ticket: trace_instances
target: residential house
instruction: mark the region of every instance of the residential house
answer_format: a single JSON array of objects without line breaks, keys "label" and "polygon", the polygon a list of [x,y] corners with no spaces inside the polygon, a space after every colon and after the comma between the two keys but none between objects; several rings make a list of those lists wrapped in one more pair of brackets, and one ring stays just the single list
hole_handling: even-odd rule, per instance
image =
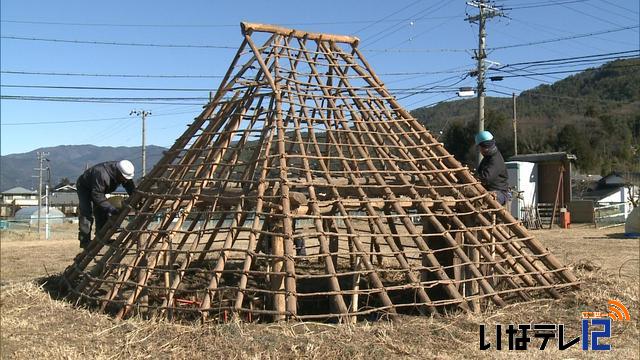
[{"label": "residential house", "polygon": [[594,202],[596,207],[601,206],[613,206],[617,205],[624,214],[625,219],[633,209],[632,200],[638,201],[638,197],[640,194],[640,176],[633,173],[624,174],[616,172],[612,172],[598,180],[595,185],[585,190],[582,194],[582,200],[590,200]]},{"label": "residential house", "polygon": [[20,209],[24,207],[38,205],[38,192],[34,190],[29,190],[22,187],[15,187],[0,193],[0,217],[11,217]]},{"label": "residential house", "polygon": [[75,185],[73,184],[66,184],[68,185],[61,186],[57,188],[50,194],[49,201],[50,205],[58,208],[67,216],[77,216],[79,203]]}]

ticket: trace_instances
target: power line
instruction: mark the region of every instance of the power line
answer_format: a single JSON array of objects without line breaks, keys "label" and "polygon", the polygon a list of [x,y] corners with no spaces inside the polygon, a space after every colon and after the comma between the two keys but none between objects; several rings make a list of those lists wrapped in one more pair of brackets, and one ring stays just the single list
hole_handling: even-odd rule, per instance
[{"label": "power line", "polygon": [[[547,23],[542,24],[531,21],[530,17],[525,16],[526,20],[521,18],[511,16],[509,19],[510,22],[515,24],[524,26],[527,29],[522,29],[527,33],[534,33],[541,38],[546,37],[556,37],[568,35],[566,28],[560,28],[552,26]],[[594,45],[592,42],[587,43],[589,39],[577,39],[567,44],[572,49],[563,49],[562,53],[568,50],[583,51],[593,51]],[[504,32],[497,29],[496,30],[510,38],[514,38],[513,32]],[[541,46],[542,49],[558,53],[558,50],[547,46]],[[516,41],[523,41],[521,38]]]},{"label": "power line", "polygon": [[639,25],[634,25],[619,28],[594,32],[563,37],[538,41],[519,44],[515,44],[495,47],[488,48],[488,50],[498,50],[512,48],[529,46],[562,41],[593,36],[623,31],[625,30],[636,29],[640,27]]},{"label": "power line", "polygon": [[362,49],[361,52],[382,53],[433,53],[456,52],[468,52],[472,50],[468,49],[443,48],[424,49],[424,48],[420,49],[399,48],[389,48],[385,49]]},{"label": "power line", "polygon": [[[526,75],[521,75],[517,74],[511,75],[501,75],[502,78],[521,77],[529,76],[534,75],[542,75],[561,74],[572,73],[584,71],[588,70],[591,68],[587,68],[585,69],[581,69],[561,71],[540,72],[536,73],[531,72]],[[617,66],[613,65],[608,68],[629,68],[640,67],[640,64],[631,64],[629,65],[619,65]],[[496,69],[496,71],[503,71],[507,72],[504,70]]]},{"label": "power line", "polygon": [[[223,75],[181,75],[159,74],[116,74],[94,73],[53,72],[41,71],[27,71],[3,70],[0,73],[15,75],[31,75],[54,76],[92,77],[102,77],[125,78],[223,78]],[[457,70],[443,70],[439,71],[424,71],[402,72],[376,73],[380,76],[398,76],[421,75],[455,73],[460,72]]]},{"label": "power line", "polygon": [[540,64],[544,64],[560,62],[575,60],[584,59],[590,59],[598,57],[607,57],[615,55],[622,55],[635,53],[639,55],[640,49],[636,49],[634,50],[622,51],[618,52],[614,52],[597,54],[581,56],[570,57],[550,59],[522,62],[514,63],[503,65],[503,67],[517,66],[521,65]]},{"label": "power line", "polygon": [[[198,48],[238,50],[233,46],[211,45],[179,44],[132,43],[108,41],[95,41],[77,40],[61,39],[13,36],[0,36],[1,39],[7,39],[29,41],[58,42],[63,43],[88,44],[99,45],[127,46],[146,47],[181,48]],[[494,47],[486,48],[489,51],[536,45],[575,39],[623,31],[633,29],[638,29],[640,25],[633,25],[601,31],[556,38],[532,42]],[[388,49],[363,49],[363,51],[370,52],[450,52],[467,52],[471,49],[419,49],[386,48]]]},{"label": "power line", "polygon": [[[201,74],[133,74],[85,73],[63,72],[38,71],[0,70],[0,73],[15,75],[32,75],[55,76],[84,77],[104,77],[127,78],[223,78],[223,75]],[[504,67],[533,64],[543,64],[564,61],[616,55],[633,54],[640,54],[640,49],[623,51],[604,53],[581,56],[547,59],[513,63],[502,65]],[[448,69],[450,70],[430,71],[391,72],[383,73],[378,73],[379,76],[403,76],[459,73],[461,69]]]},{"label": "power line", "polygon": [[27,88],[50,89],[84,90],[107,90],[130,91],[170,91],[193,92],[197,92],[214,91],[210,88],[152,88],[130,87],[116,87],[84,86],[70,86],[48,85],[29,85],[7,84],[0,84],[0,87],[11,88]]},{"label": "power line", "polygon": [[[458,97],[459,96],[455,95],[436,102],[430,103],[422,106],[419,108],[432,107],[438,105],[442,103],[450,101],[450,100],[458,98]],[[417,104],[426,100],[427,99],[424,99],[405,105],[407,107]]]},{"label": "power line", "polygon": [[66,100],[70,99],[95,100],[112,100],[135,101],[139,100],[142,101],[180,101],[203,100],[208,100],[208,97],[79,97],[49,96],[51,97],[43,96],[24,96],[2,95],[1,98],[4,99],[12,99],[15,97],[23,97],[27,98],[32,97],[36,98],[40,97],[45,98],[59,99]]},{"label": "power line", "polygon": [[[384,29],[365,39],[367,46],[375,43],[393,34],[402,29],[403,22],[411,20],[412,18],[408,18],[403,21],[399,22]],[[448,3],[444,2],[434,10],[434,6],[430,6],[422,10],[415,14],[413,18],[418,20],[422,20],[421,17],[416,19],[417,16],[429,11],[429,10],[433,10],[428,13],[433,13],[443,8]],[[396,28],[394,31],[389,31],[393,29]]]},{"label": "power line", "polygon": [[[519,71],[530,72],[532,73],[536,71],[539,72],[555,70],[568,69],[572,71],[581,71],[585,70],[584,66],[590,66],[586,70],[595,66],[600,66],[604,65],[603,63],[609,64],[604,60],[592,60],[590,61],[586,61],[563,63],[550,64],[546,64],[523,66],[516,66],[500,68],[494,69],[497,71],[514,72]],[[622,58],[618,57],[613,60],[628,60],[639,59],[636,57],[626,57]],[[506,69],[511,69],[511,71],[507,71]]]},{"label": "power line", "polygon": [[[0,87],[11,88],[47,89],[81,90],[98,90],[113,91],[111,90],[120,91],[173,91],[196,92],[209,92],[213,90],[209,88],[151,88],[127,87],[123,87],[81,86],[66,86],[50,85],[10,84],[0,84]],[[452,78],[448,78],[431,83],[408,88],[389,88],[387,90],[403,92],[401,91],[415,90],[428,85],[448,80]],[[146,98],[150,100],[154,98]],[[197,98],[201,100],[205,98]],[[456,78],[457,76],[452,77]]]},{"label": "power line", "polygon": [[181,44],[166,44],[144,43],[128,43],[124,42],[102,41],[73,40],[65,39],[40,38],[34,37],[5,36],[0,36],[1,39],[21,40],[28,41],[54,42],[61,43],[87,44],[98,45],[130,46],[141,47],[151,47],[174,48],[195,48],[218,49],[222,49],[237,50],[237,46],[209,45]]},{"label": "power line", "polygon": [[66,76],[89,77],[107,77],[130,78],[223,78],[223,75],[162,75],[140,74],[111,74],[89,73],[80,73],[58,72],[47,72],[39,71],[41,72],[18,71],[2,70],[0,73],[10,74],[17,75],[35,75],[58,76]]},{"label": "power line", "polygon": [[430,32],[435,29],[437,29],[444,25],[446,23],[451,21],[452,20],[457,19],[461,16],[455,16],[438,23],[438,24],[428,28],[426,30],[422,31],[418,34],[412,35],[407,39],[398,45],[402,45],[413,41],[417,38],[422,36]]},{"label": "power line", "polygon": [[[487,47],[487,51],[501,50],[511,48],[524,47],[543,44],[588,37],[623,31],[632,29],[636,29],[640,27],[639,25],[634,25],[623,27],[595,32],[580,34],[537,41],[524,43],[515,44],[493,47]],[[452,49],[448,48],[440,49],[414,49],[392,48],[388,48],[386,49],[364,49],[363,52],[374,52],[391,53],[395,52],[402,53],[416,53],[439,52],[468,52],[472,50],[468,49]]]},{"label": "power line", "polygon": [[420,0],[418,0],[413,2],[390,14],[380,19],[365,27],[355,31],[354,34],[357,34],[381,22],[396,14],[397,14],[414,5],[420,2]]},{"label": "power line", "polygon": [[[468,78],[468,74],[462,76],[459,80],[451,84],[444,86],[436,86],[428,88],[422,89],[416,89],[417,91],[410,92],[408,95],[399,98],[396,100],[402,100],[416,95],[428,93],[449,93],[458,91],[460,89],[454,87],[463,81]],[[433,90],[437,88],[446,88],[442,90]]]},{"label": "power line", "polygon": [[[208,97],[190,98],[153,98],[145,97],[141,98],[111,97],[68,97],[46,96],[35,96],[13,95],[1,95],[0,99],[6,100],[25,101],[41,101],[64,102],[91,103],[107,103],[130,104],[145,104],[168,105],[185,105],[189,106],[200,105],[204,105],[209,100]],[[175,102],[178,101],[187,101],[190,100],[204,100],[200,103],[195,103]]]},{"label": "power line", "polygon": [[[600,7],[592,3],[587,3],[586,5],[596,9],[599,12],[605,12],[611,15],[614,15],[623,18],[632,22],[637,22],[638,20],[638,15],[636,11],[635,16],[636,17],[630,16],[625,15],[627,14],[622,14],[618,12],[613,11],[611,10],[613,9]],[[626,13],[630,12],[629,10],[625,10]]]},{"label": "power line", "polygon": [[[557,99],[569,100],[577,102],[591,102],[595,101],[613,103],[619,103],[623,101],[609,99],[605,99],[593,97],[577,97],[563,96],[544,94],[533,92],[526,91],[519,94],[518,97],[541,97]],[[499,90],[489,89],[488,91],[504,95],[511,97],[513,93],[504,92]]]},{"label": "power line", "polygon": [[552,1],[536,3],[531,3],[526,5],[518,6],[514,6],[503,8],[501,9],[506,10],[515,10],[535,8],[545,7],[552,6],[556,6],[575,3],[581,3],[589,0],[569,0],[567,1],[560,1],[556,2]]},{"label": "power line", "polygon": [[[94,27],[139,27],[162,28],[238,28],[238,24],[140,24],[96,23],[61,22],[51,21],[10,20],[0,20],[1,23],[7,23],[41,25],[79,26]],[[394,22],[403,21],[406,19],[388,19],[385,16],[384,20],[360,20],[338,21],[314,22],[280,23],[276,23],[273,25],[286,26],[340,25],[361,24],[375,24],[383,22]],[[448,17],[430,17],[427,19],[442,19]]]},{"label": "power line", "polygon": [[562,7],[586,16],[598,21],[606,23],[610,25],[618,25],[618,23],[610,21],[606,19],[601,16],[596,16],[583,11],[579,9],[576,9],[568,6],[562,5]]},{"label": "power line", "polygon": [[[132,120],[131,116],[126,117],[104,118],[85,119],[73,120],[52,121],[30,122],[8,123],[0,123],[0,126],[10,126],[33,125],[39,125],[62,124],[78,123],[97,122],[113,121],[124,120]],[[192,111],[181,111],[179,112],[167,113],[154,115],[154,117],[167,116],[177,115],[182,114],[192,113]]]},{"label": "power line", "polygon": [[605,0],[600,0],[610,5],[618,8],[632,13],[638,15],[638,11],[627,8],[613,2]]},{"label": "power line", "polygon": [[[565,68],[573,68],[567,72],[577,72],[586,70],[590,68],[576,68],[577,66],[594,65],[602,65],[602,63],[612,60],[631,59],[637,58],[637,56],[619,56],[603,57],[575,57],[574,60],[569,60],[572,58],[564,58],[567,60],[561,61],[559,59],[548,61],[535,61],[509,64],[492,69],[490,71],[497,71],[517,75],[539,81],[531,76],[546,76],[555,80],[560,80],[560,78],[554,77],[549,73],[542,72],[542,70],[550,70],[555,69],[559,70]],[[518,72],[526,72],[526,75],[516,73]],[[537,72],[530,70],[530,68],[534,68]],[[543,81],[545,83],[549,82]]]}]

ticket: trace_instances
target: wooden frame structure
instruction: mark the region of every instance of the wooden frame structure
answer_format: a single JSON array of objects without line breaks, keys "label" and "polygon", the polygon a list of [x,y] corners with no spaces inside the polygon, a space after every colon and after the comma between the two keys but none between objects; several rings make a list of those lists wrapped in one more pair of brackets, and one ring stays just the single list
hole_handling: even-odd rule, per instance
[{"label": "wooden frame structure", "polygon": [[[138,187],[126,206],[133,217],[124,212],[103,228],[92,245],[78,256],[62,275],[73,297],[122,318],[137,313],[184,319],[222,321],[234,316],[247,321],[293,319],[354,321],[359,317],[395,316],[400,313],[432,313],[443,307],[471,310],[491,304],[500,306],[515,298],[526,300],[543,293],[558,299],[560,289],[578,285],[577,278],[505,211],[468,171],[415,119],[390,94],[357,49],[358,38],[305,32],[268,25],[241,23],[243,41],[215,96]],[[265,37],[261,46],[255,41]]]}]

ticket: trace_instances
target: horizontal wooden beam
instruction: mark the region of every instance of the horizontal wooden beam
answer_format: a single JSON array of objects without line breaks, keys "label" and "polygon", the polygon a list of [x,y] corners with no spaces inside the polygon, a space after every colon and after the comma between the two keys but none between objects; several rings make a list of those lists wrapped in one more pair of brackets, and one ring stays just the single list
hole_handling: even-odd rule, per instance
[{"label": "horizontal wooden beam", "polygon": [[241,22],[242,35],[249,35],[253,32],[265,32],[277,34],[285,36],[292,36],[298,38],[304,38],[317,41],[331,41],[350,44],[356,48],[359,42],[359,38],[353,36],[328,34],[302,31],[283,27],[275,25],[254,23],[245,22]]},{"label": "horizontal wooden beam", "polygon": [[[195,207],[202,208],[207,207],[207,203],[212,203],[217,200],[218,204],[224,207],[231,207],[235,205],[243,198],[248,209],[257,201],[256,192],[251,192],[243,197],[239,189],[230,189],[225,192],[223,197],[219,197],[211,194],[203,194],[198,197],[200,200]],[[317,202],[321,214],[326,214],[335,212],[334,206],[339,202],[348,210],[355,210],[363,208],[367,205],[358,198],[344,198],[337,199],[324,199]],[[310,207],[308,199],[304,193],[293,191],[289,193],[290,207],[293,211],[293,214],[306,214]],[[444,204],[451,207],[456,206],[456,199],[450,196],[444,196],[439,200],[435,200],[425,197],[423,200],[428,207],[432,207],[440,204]],[[382,209],[391,202],[381,197],[369,197],[367,201],[374,209]],[[415,200],[408,198],[401,197],[396,201],[404,208],[410,208],[414,206]],[[282,212],[281,204],[265,200],[265,207],[274,209],[277,212]]]}]

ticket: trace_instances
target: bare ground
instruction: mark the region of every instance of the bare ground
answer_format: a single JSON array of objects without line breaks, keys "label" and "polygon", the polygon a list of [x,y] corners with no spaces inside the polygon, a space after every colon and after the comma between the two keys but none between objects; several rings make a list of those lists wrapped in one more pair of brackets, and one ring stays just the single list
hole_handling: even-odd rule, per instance
[{"label": "bare ground", "polygon": [[[564,263],[570,265],[583,283],[579,291],[566,293],[560,301],[545,299],[488,310],[480,314],[457,314],[435,317],[406,317],[395,323],[381,321],[373,323],[363,322],[353,325],[310,323],[250,324],[237,323],[196,325],[184,325],[138,319],[116,321],[107,316],[74,307],[67,302],[55,300],[39,285],[39,279],[59,273],[71,262],[78,250],[74,227],[65,226],[54,229],[52,240],[38,240],[34,233],[0,231],[0,358],[100,359],[121,358],[139,359],[150,358],[173,358],[177,359],[224,358],[260,359],[264,358],[373,359],[419,358],[427,359],[510,358],[595,358],[640,359],[639,293],[640,289],[640,240],[621,237],[622,227],[600,230],[589,227],[533,231]],[[561,353],[554,340],[545,351],[537,350],[539,339],[533,339],[529,351],[480,351],[478,331],[480,323],[488,324],[489,334],[493,334],[493,324],[526,323],[565,323],[567,336],[577,337],[580,333],[580,311],[607,311],[608,299],[618,299],[626,305],[631,314],[631,322],[612,322],[611,352],[581,351],[579,344]]]}]

